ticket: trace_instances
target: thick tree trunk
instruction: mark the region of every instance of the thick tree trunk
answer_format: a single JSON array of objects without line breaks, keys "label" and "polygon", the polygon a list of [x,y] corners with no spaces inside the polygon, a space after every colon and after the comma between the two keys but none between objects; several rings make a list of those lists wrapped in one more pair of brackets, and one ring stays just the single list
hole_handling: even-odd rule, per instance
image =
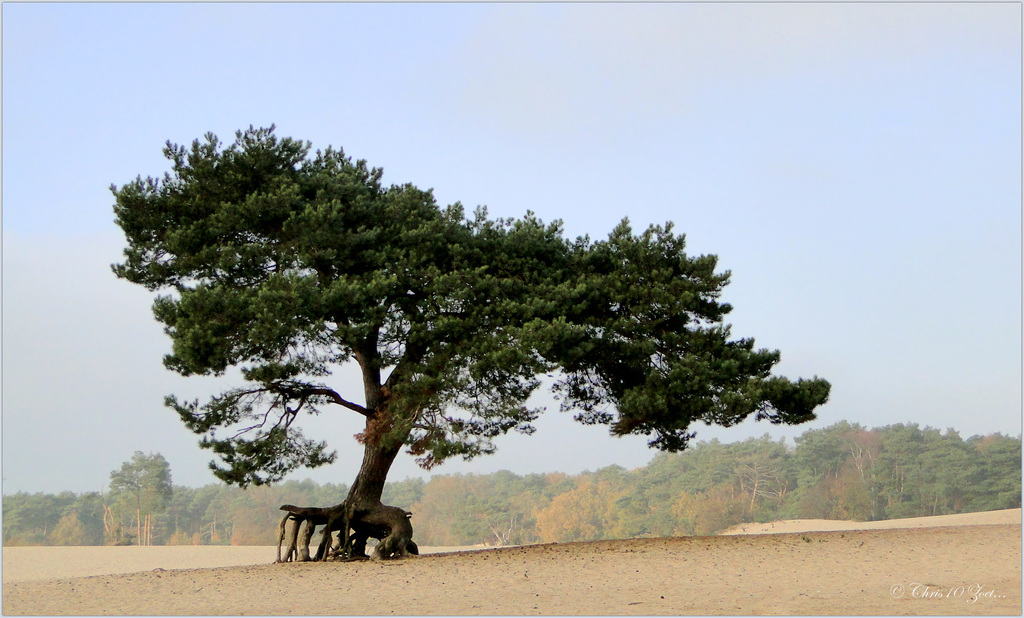
[{"label": "thick tree trunk", "polygon": [[368,439],[364,447],[364,455],[359,471],[346,500],[350,508],[356,511],[362,511],[369,510],[381,503],[381,498],[383,490],[390,468],[402,447],[401,443],[388,447],[381,445],[379,440]]},{"label": "thick tree trunk", "polygon": [[[359,470],[345,501],[333,510],[339,515],[329,515],[324,537],[318,550],[316,560],[326,559],[330,531],[334,526],[333,520],[338,516],[342,517],[344,534],[337,539],[343,552],[350,556],[362,555],[367,536],[383,539],[382,544],[375,553],[375,557],[403,556],[418,552],[412,540],[412,528],[408,521],[409,515],[404,510],[383,505],[381,499],[390,468],[404,444],[404,440],[392,436],[387,440],[388,411],[382,397],[375,402],[376,414],[368,418],[362,438],[364,446],[364,456]],[[354,553],[349,534],[350,529],[354,534],[357,547]]]},{"label": "thick tree trunk", "polygon": [[[412,540],[413,529],[409,521],[411,514],[400,508],[383,505],[381,498],[390,468],[404,444],[404,438],[385,445],[381,435],[373,430],[374,419],[368,419],[366,428],[363,460],[356,478],[345,502],[345,511],[348,523],[354,533],[352,538],[354,546],[346,545],[349,557],[363,556],[366,538],[373,537],[381,540],[374,550],[373,559],[385,559],[418,554],[418,548]],[[386,408],[381,407],[380,418],[387,418]],[[344,542],[347,538],[338,540]]]},{"label": "thick tree trunk", "polygon": [[387,475],[394,460],[401,448],[404,440],[395,440],[394,444],[386,446],[382,443],[389,421],[388,399],[390,395],[389,389],[382,384],[377,349],[377,337],[375,335],[362,342],[355,352],[355,357],[361,369],[366,409],[372,412],[367,417],[363,434],[364,454],[361,466],[346,500],[350,515],[355,511],[366,511],[379,505]]},{"label": "thick tree trunk", "polygon": [[[359,437],[364,446],[363,461],[344,503],[329,508],[281,506],[292,514],[281,519],[278,551],[280,560],[280,547],[286,535],[286,524],[289,517],[301,518],[308,524],[310,533],[315,525],[325,525],[324,534],[314,560],[323,560],[328,557],[332,531],[337,529],[342,532],[335,552],[352,559],[362,554],[368,537],[382,539],[373,556],[385,559],[419,553],[412,539],[413,530],[409,520],[411,514],[399,508],[382,505],[381,498],[390,468],[404,444],[406,436],[394,436],[388,401],[391,389],[381,384],[376,349],[376,338],[370,338],[354,353],[362,371],[367,414],[364,432]],[[290,545],[298,544],[300,555],[302,546],[308,546],[309,538],[296,539],[296,529],[289,535]]]}]

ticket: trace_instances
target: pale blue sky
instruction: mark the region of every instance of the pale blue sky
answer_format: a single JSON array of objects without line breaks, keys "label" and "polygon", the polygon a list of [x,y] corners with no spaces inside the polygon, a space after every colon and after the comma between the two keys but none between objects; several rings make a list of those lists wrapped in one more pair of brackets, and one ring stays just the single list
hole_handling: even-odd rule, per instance
[{"label": "pale blue sky", "polygon": [[[177,484],[198,486],[214,480],[205,467],[211,457],[161,402],[165,394],[204,398],[219,388],[216,380],[179,379],[160,365],[169,344],[150,314],[151,296],[109,273],[123,246],[107,187],[168,170],[160,151],[166,140],[187,144],[210,130],[229,142],[236,129],[275,123],[280,134],[338,147],[385,170],[384,182],[433,187],[440,203],[486,204],[494,216],[520,216],[529,208],[545,220],[562,219],[569,234],[604,237],[624,215],[638,228],[672,219],[694,253],[715,253],[734,278],[726,293],[734,335],[783,352],[778,372],[793,378],[819,375],[833,382],[832,398],[814,423],[788,428],[750,422],[731,429],[699,429],[699,439],[739,440],[767,432],[780,438],[845,420],[872,427],[906,421],[973,434],[1021,432],[1021,6],[1017,4],[384,4],[110,4],[4,4],[3,24],[3,491],[98,491],[135,449],[164,454]],[[446,464],[434,472],[579,472],[609,465],[642,466],[653,456],[643,438],[611,439],[604,428],[577,426],[554,404],[532,437],[506,436],[495,456]],[[359,419],[340,409],[305,423],[341,452],[336,465],[292,477],[349,483],[357,472]],[[394,480],[421,473],[404,454],[392,470]],[[338,376],[336,386],[359,393],[351,376]]]}]

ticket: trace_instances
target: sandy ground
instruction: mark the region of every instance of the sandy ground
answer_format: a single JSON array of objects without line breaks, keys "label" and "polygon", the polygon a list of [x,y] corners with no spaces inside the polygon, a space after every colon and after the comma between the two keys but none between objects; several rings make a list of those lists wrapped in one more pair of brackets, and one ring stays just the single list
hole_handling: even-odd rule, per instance
[{"label": "sandy ground", "polygon": [[[389,562],[269,564],[275,548],[4,548],[3,614],[83,615],[396,614],[470,615],[546,614],[608,615],[723,614],[936,615],[1021,614],[1021,510],[934,518],[930,527],[918,520],[889,521],[886,528],[768,533],[753,530],[737,535],[552,544],[429,555]],[[134,573],[77,577],[74,562],[98,562],[123,550],[136,550]],[[44,558],[53,579],[25,581],[26,551],[42,552],[56,550]],[[787,526],[807,528],[808,522],[776,522],[774,532]],[[179,549],[183,553],[173,556],[144,551]],[[248,561],[249,566],[223,566]],[[224,550],[218,557],[206,550]],[[215,569],[210,560],[222,560]]]},{"label": "sandy ground", "polygon": [[[131,573],[158,569],[171,570],[255,565],[273,562],[277,554],[277,546],[248,546],[242,547],[212,546],[83,547],[3,547],[3,585],[15,582]],[[483,545],[468,547],[420,547],[421,554],[447,553],[487,548]]]},{"label": "sandy ground", "polygon": [[869,522],[814,519],[787,520],[760,524],[740,524],[718,534],[722,535],[795,533],[811,531],[872,530],[974,525],[1013,524],[1022,524],[1022,509],[1010,509],[999,511],[925,517]]}]

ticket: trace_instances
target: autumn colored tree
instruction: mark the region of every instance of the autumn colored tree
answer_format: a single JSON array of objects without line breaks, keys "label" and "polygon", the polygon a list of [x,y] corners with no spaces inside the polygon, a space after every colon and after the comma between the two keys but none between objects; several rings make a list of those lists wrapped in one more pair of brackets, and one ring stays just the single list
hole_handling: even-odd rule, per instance
[{"label": "autumn colored tree", "polygon": [[49,535],[48,540],[50,545],[61,545],[74,546],[85,545],[87,540],[87,534],[85,528],[79,520],[78,515],[76,511],[72,511],[61,518],[54,530]]},{"label": "autumn colored tree", "polygon": [[676,534],[703,536],[710,535],[745,521],[744,515],[748,498],[745,494],[738,492],[735,486],[731,484],[720,485],[698,494],[681,493],[671,507],[678,520]]},{"label": "autumn colored tree", "polygon": [[555,497],[549,506],[538,514],[536,526],[541,539],[546,542],[563,541],[581,541],[601,539],[618,524],[618,514],[614,504],[623,492],[616,492],[607,481],[601,482],[586,478],[576,488]]},{"label": "autumn colored tree", "polygon": [[[418,534],[422,535],[423,542],[441,546],[449,546],[479,543],[481,534],[476,525],[477,517],[466,480],[462,475],[446,475],[433,478],[424,486],[424,496],[410,508],[416,517]],[[471,526],[471,530],[466,530],[466,526]]]}]

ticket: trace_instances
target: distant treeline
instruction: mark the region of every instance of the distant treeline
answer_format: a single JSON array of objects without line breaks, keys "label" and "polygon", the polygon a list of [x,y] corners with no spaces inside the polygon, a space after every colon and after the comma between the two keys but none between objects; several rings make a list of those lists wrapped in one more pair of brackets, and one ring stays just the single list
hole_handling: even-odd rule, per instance
[{"label": "distant treeline", "polygon": [[[416,541],[421,545],[521,544],[654,536],[707,535],[739,523],[798,518],[877,520],[1017,508],[1021,506],[1021,439],[997,434],[963,439],[954,431],[900,424],[872,429],[842,422],[823,429],[806,431],[790,446],[767,435],[737,443],[701,442],[681,454],[658,453],[647,466],[631,471],[616,465],[573,476],[560,473],[519,475],[506,471],[485,475],[438,475],[427,481],[416,478],[387,484],[382,501],[412,510]],[[281,503],[330,506],[343,500],[349,488],[345,484],[317,484],[308,480],[246,489],[211,484],[197,489],[173,486],[167,499],[146,501],[147,491],[136,484],[134,493],[36,494],[20,493],[3,497],[3,545],[92,545],[133,543],[275,545]]]}]

